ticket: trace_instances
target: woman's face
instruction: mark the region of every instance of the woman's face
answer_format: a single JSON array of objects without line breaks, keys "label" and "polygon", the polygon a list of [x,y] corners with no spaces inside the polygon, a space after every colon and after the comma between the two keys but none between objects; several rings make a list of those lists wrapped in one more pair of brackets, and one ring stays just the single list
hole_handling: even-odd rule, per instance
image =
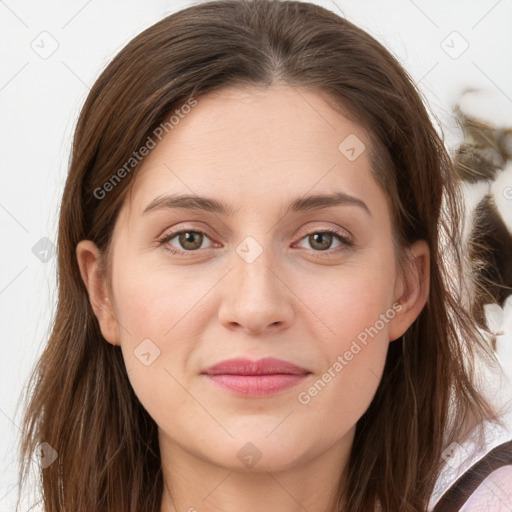
[{"label": "woman's face", "polygon": [[[105,339],[121,347],[130,381],[141,403],[159,426],[162,452],[170,454],[183,450],[197,458],[235,469],[279,470],[310,461],[330,448],[341,455],[351,444],[356,422],[367,409],[379,385],[389,342],[403,334],[423,306],[427,291],[414,293],[397,274],[391,234],[391,216],[385,195],[371,175],[368,138],[363,129],[330,108],[318,93],[275,85],[267,89],[226,89],[197,98],[198,102],[143,160],[130,194],[123,205],[114,230],[111,257],[111,288],[97,293],[95,309]],[[298,374],[274,365],[266,369],[275,375],[262,377],[263,369],[254,365],[252,377],[242,365],[220,370],[214,378],[207,368],[233,358],[256,360],[269,357],[283,360],[306,370]],[[82,270],[89,247],[85,242],[77,248]],[[414,251],[417,256],[429,252],[420,243]]]}]

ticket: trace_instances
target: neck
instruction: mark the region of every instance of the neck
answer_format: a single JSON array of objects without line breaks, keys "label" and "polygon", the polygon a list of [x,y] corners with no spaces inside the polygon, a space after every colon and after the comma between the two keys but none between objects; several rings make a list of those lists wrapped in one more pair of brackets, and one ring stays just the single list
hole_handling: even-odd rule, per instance
[{"label": "neck", "polygon": [[173,442],[160,431],[160,441],[164,487],[160,512],[249,512],[259,512],[263,510],[278,510],[282,512],[303,512],[311,510],[318,512],[338,512],[345,509],[343,497],[341,506],[337,504],[340,485],[344,488],[345,484],[344,472],[353,438],[353,431],[351,431],[326,450],[315,457],[302,456],[301,460],[277,470],[259,463],[254,468],[242,470],[238,467],[221,466],[187,451]]}]

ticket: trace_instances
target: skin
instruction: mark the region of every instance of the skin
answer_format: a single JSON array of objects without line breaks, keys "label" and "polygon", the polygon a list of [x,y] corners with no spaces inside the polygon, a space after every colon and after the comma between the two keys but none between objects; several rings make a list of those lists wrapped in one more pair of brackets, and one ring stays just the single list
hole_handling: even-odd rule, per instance
[{"label": "skin", "polygon": [[[115,225],[110,255],[110,279],[99,271],[100,253],[92,241],[82,240],[76,248],[80,269],[105,340],[121,348],[131,384],[141,402],[158,425],[164,479],[175,500],[173,505],[165,488],[160,512],[190,511],[333,511],[335,495],[350,451],[356,423],[368,407],[378,387],[389,343],[403,334],[422,310],[428,295],[429,248],[423,240],[410,247],[412,265],[405,276],[398,275],[391,238],[391,215],[386,196],[370,173],[368,134],[359,126],[330,108],[320,93],[276,83],[269,88],[227,88],[198,98],[198,103],[144,160]],[[257,359],[271,355],[307,368],[312,373],[296,387],[262,398],[236,396],[212,384],[200,371],[232,356]],[[306,404],[299,402],[297,394],[308,390],[349,348],[358,335],[399,302],[402,309]],[[232,215],[165,207],[142,213],[154,199],[170,193],[194,194],[216,199],[234,208]],[[284,214],[288,203],[301,196],[342,191],[364,201],[372,215],[357,205],[339,205],[320,209]],[[183,254],[171,254],[157,241],[172,230],[205,231],[196,244],[181,245],[178,235],[166,244]],[[368,148],[352,162],[337,147],[349,134],[355,134]],[[150,338],[161,354],[147,367],[133,354],[141,341]],[[254,238],[263,252],[250,264],[235,251],[248,235]],[[355,242],[350,248],[334,236],[316,242],[312,235],[332,227]],[[262,456],[251,468],[236,455],[249,442],[248,453]]]}]

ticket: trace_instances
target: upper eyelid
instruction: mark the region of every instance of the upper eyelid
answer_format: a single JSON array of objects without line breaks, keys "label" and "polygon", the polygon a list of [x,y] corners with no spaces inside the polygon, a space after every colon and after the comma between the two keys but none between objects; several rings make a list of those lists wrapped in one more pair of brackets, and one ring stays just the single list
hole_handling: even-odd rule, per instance
[{"label": "upper eyelid", "polygon": [[[208,236],[210,236],[208,230],[209,229],[192,226],[186,226],[175,230],[172,228],[164,230],[163,234],[158,238],[161,238],[172,234],[175,235],[185,231],[199,232]],[[326,227],[310,228],[306,231],[306,235],[314,232],[319,232],[326,231],[334,229],[338,231],[346,232],[348,237],[354,236],[345,228],[339,226]],[[321,221],[315,221],[318,222],[323,222]]]}]

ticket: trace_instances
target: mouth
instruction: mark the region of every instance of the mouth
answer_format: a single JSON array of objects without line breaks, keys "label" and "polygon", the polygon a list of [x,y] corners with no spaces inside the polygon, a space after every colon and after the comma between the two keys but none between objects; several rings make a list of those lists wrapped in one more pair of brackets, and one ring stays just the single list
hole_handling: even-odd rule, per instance
[{"label": "mouth", "polygon": [[308,369],[283,360],[268,357],[257,361],[239,358],[223,361],[207,369],[202,372],[210,382],[223,389],[239,396],[251,397],[259,397],[272,395],[291,388],[299,384],[312,373]]}]

